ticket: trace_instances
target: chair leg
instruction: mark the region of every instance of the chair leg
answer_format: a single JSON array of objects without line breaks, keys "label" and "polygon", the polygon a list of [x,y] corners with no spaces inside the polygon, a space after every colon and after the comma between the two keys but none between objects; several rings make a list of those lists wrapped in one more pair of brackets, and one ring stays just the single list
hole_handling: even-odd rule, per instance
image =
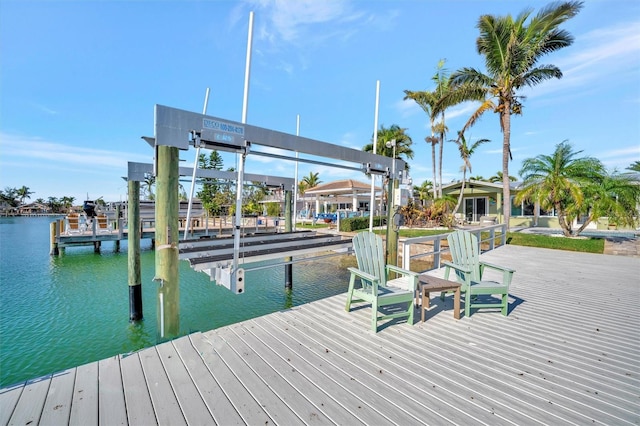
[{"label": "chair leg", "polygon": [[375,298],[372,303],[372,319],[371,323],[372,327],[372,331],[377,334],[377,329],[378,309],[377,301]]},{"label": "chair leg", "polygon": [[355,275],[351,274],[348,291],[347,295],[347,299],[345,309],[348,313],[350,311],[350,307],[353,295],[353,292],[355,280]]},{"label": "chair leg", "polygon": [[507,316],[508,314],[508,294],[505,293],[502,297],[502,314],[503,316]]},{"label": "chair leg", "polygon": [[470,317],[471,299],[472,296],[470,295],[468,291],[467,291],[465,295],[465,317],[468,318]]},{"label": "chair leg", "polygon": [[409,314],[408,319],[407,321],[409,325],[413,325],[414,323],[414,317],[415,305],[414,300],[411,300],[409,303],[408,309]]}]

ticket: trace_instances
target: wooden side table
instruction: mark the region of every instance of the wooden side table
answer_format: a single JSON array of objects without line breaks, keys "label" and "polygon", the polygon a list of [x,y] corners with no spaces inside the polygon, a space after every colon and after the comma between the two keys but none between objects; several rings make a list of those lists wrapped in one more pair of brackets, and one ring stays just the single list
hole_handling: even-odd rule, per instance
[{"label": "wooden side table", "polygon": [[459,283],[425,274],[421,274],[419,277],[419,281],[422,301],[421,312],[421,321],[425,322],[425,313],[430,305],[430,292],[455,291],[454,296],[454,319],[460,319],[460,289],[461,285]]}]

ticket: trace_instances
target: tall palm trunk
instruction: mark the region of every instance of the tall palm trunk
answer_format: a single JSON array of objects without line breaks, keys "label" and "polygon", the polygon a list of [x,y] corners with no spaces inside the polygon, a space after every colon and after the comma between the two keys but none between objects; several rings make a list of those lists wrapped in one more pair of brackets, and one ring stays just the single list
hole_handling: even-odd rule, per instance
[{"label": "tall palm trunk", "polygon": [[433,190],[433,195],[434,199],[438,198],[437,195],[437,188],[436,161],[436,154],[435,145],[432,141],[431,143],[432,153],[433,177],[433,183],[434,181]]},{"label": "tall palm trunk", "polygon": [[439,174],[438,195],[441,199],[442,195],[442,170],[443,156],[443,152],[445,133],[445,129],[444,125],[445,121],[445,115],[442,111],[442,128],[440,134],[439,160]]},{"label": "tall palm trunk", "polygon": [[457,203],[454,209],[453,208],[453,213],[456,214],[462,203],[464,192],[466,180],[466,168],[464,168],[463,171],[463,178],[461,187],[460,192]]},{"label": "tall palm trunk", "polygon": [[511,213],[510,186],[509,174],[510,146],[510,112],[511,104],[507,99],[503,105],[504,109],[500,113],[501,126],[503,131],[503,156],[502,161],[503,181],[502,179],[503,187],[503,212],[504,222],[506,226],[506,231],[508,232],[510,228],[509,224]]}]

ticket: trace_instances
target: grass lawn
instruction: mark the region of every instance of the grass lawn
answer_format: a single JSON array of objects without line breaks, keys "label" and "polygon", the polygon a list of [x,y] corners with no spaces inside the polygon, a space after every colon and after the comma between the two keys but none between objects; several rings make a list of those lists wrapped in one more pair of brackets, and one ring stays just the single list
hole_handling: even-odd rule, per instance
[{"label": "grass lawn", "polygon": [[[567,238],[556,236],[510,232],[507,237],[507,244],[544,248],[593,253],[603,253],[604,249],[604,238]],[[404,238],[408,238],[450,233],[450,230],[433,230],[411,229],[401,229],[400,236]],[[377,233],[384,235],[386,230],[378,230]],[[501,234],[496,233],[496,237]],[[482,237],[485,238],[489,236],[487,235]]]},{"label": "grass lawn", "polygon": [[[603,253],[604,249],[604,238],[567,238],[556,236],[510,232],[507,238],[507,244],[544,248],[593,253]],[[400,237],[407,238],[444,234],[452,231],[445,229],[400,229]],[[326,228],[328,224],[318,224],[314,225],[308,224],[297,224],[297,228],[309,229]],[[381,229],[377,229],[373,232],[384,236],[387,230]],[[500,235],[496,232],[496,236]]]},{"label": "grass lawn", "polygon": [[544,248],[593,253],[603,253],[605,240],[602,238],[567,238],[555,236],[541,235],[521,233],[512,233],[508,233],[507,244]]}]

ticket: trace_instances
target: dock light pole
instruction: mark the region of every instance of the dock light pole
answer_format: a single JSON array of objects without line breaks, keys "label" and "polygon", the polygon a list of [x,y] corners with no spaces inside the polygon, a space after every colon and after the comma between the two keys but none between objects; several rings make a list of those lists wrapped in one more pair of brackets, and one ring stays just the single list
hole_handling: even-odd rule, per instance
[{"label": "dock light pole", "polygon": [[389,178],[388,187],[387,216],[386,242],[387,246],[387,264],[397,265],[398,251],[398,244],[399,230],[394,226],[395,202],[395,187],[397,182],[395,166],[396,152],[396,148],[397,144],[395,139],[386,142],[386,148],[393,148],[393,157],[392,170]]}]

